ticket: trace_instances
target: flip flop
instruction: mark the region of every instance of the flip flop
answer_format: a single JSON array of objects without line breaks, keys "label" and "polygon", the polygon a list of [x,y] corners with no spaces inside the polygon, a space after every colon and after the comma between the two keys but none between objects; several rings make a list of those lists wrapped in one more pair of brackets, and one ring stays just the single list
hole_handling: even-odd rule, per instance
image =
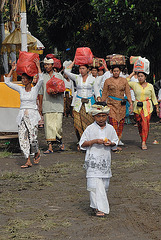
[{"label": "flip flop", "polygon": [[147,146],[145,145],[143,145],[142,148],[142,150],[147,150]]},{"label": "flip flop", "polygon": [[96,214],[97,217],[105,217],[105,213],[101,212],[102,211],[97,211]]},{"label": "flip flop", "polygon": [[64,151],[65,149],[65,145],[64,144],[60,144],[59,147],[59,151]]},{"label": "flip flop", "polygon": [[50,154],[54,152],[52,151],[48,149],[48,150],[43,153],[46,154]]},{"label": "flip flop", "polygon": [[27,164],[26,162],[26,164],[21,166],[22,170],[24,168],[26,168],[32,167],[32,164]]},{"label": "flip flop", "polygon": [[40,159],[40,150],[37,156],[38,157],[34,157],[34,163],[37,164],[39,163]]}]

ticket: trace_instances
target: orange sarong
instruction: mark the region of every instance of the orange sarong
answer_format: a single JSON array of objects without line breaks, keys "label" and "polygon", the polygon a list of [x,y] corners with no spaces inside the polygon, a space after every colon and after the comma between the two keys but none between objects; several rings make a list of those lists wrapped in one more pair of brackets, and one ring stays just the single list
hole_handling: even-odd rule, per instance
[{"label": "orange sarong", "polygon": [[138,128],[140,136],[142,140],[142,141],[146,142],[146,141],[148,137],[150,122],[151,114],[150,114],[146,117],[144,116],[144,112],[142,108],[140,115],[135,113],[135,118],[138,124]]}]

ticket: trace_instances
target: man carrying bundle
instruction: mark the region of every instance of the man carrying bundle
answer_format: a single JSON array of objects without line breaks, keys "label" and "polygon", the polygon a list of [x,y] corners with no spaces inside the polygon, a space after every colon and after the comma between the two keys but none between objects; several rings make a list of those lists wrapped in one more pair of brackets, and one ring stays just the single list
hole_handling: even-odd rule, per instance
[{"label": "man carrying bundle", "polygon": [[54,76],[59,79],[63,80],[63,78],[61,74],[53,71],[54,60],[51,58],[45,58],[44,61],[44,67],[46,71],[47,72],[43,74],[44,79],[44,83],[39,93],[40,95],[40,110],[43,113],[44,117],[45,135],[48,146],[48,150],[43,153],[45,154],[49,154],[53,152],[53,145],[54,143],[59,144],[60,150],[64,150],[64,146],[62,143],[62,122],[64,107],[64,97],[63,93],[56,93],[48,94],[46,88],[46,83]]}]

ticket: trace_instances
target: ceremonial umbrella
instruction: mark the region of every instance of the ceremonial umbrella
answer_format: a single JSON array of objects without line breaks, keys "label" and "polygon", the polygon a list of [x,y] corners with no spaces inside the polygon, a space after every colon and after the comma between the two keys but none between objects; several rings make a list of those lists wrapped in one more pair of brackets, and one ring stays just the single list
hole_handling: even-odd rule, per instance
[{"label": "ceremonial umbrella", "polygon": [[[9,53],[13,51],[13,45],[15,45],[15,47],[14,51],[19,52],[20,49],[21,51],[21,30],[18,28],[16,28],[10,35],[5,38],[5,39],[2,43],[2,52],[9,52]],[[37,42],[37,41],[31,34],[27,34],[27,43],[28,47],[32,48],[33,47],[35,49]]]}]

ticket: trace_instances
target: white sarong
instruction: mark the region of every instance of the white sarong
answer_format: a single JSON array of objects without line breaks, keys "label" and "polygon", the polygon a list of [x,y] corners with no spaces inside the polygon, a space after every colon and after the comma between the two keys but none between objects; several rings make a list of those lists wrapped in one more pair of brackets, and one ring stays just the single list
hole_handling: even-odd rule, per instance
[{"label": "white sarong", "polygon": [[107,197],[106,191],[108,191],[109,184],[110,182],[110,178],[87,178],[87,190],[90,191],[90,207],[94,209],[98,209],[100,211],[106,213],[104,214],[109,214],[110,210],[109,207],[109,203]]}]

